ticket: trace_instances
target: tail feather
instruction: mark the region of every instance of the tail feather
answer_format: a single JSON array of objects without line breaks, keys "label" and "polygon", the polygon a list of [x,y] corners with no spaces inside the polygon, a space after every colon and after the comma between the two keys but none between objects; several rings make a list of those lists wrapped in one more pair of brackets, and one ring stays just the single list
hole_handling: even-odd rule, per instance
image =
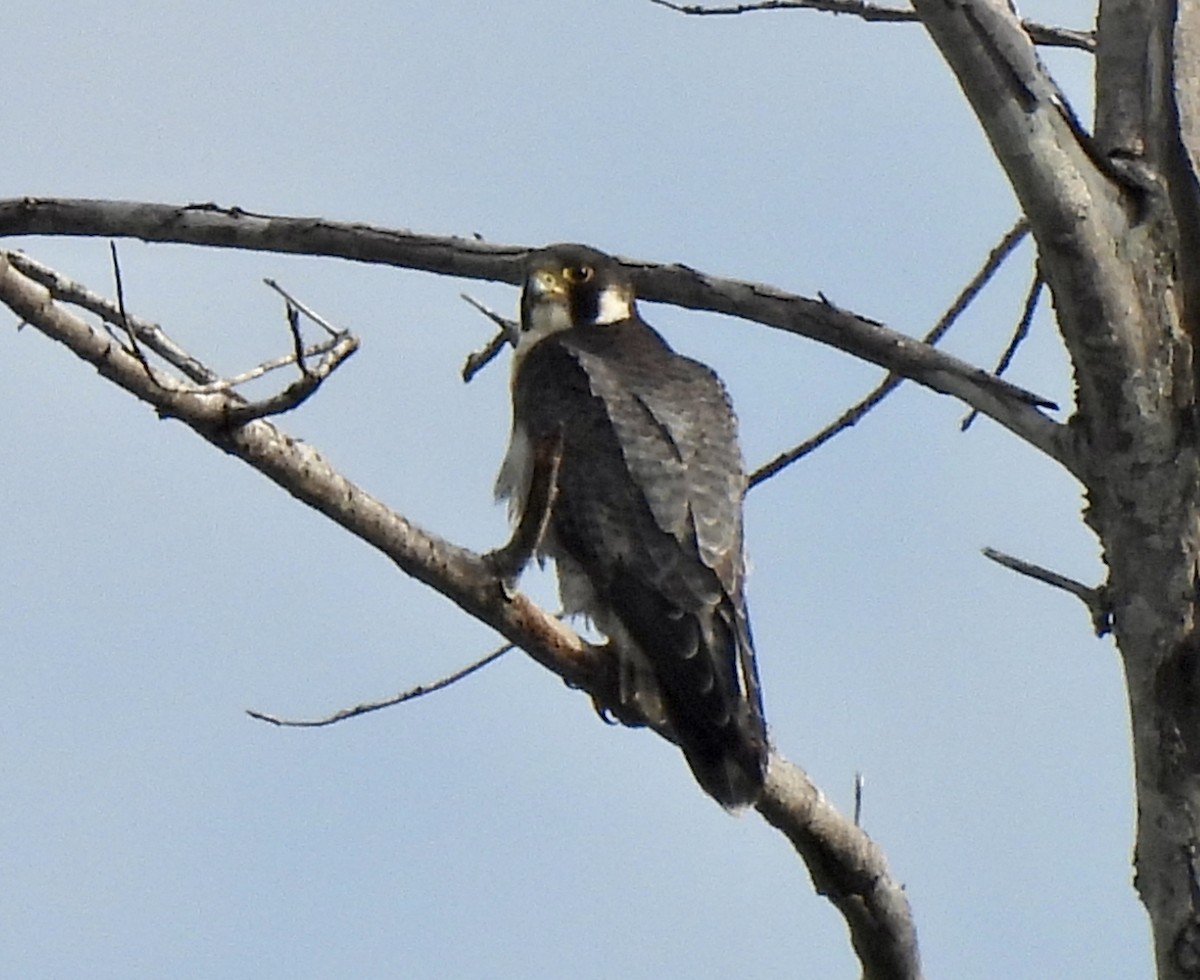
[{"label": "tail feather", "polygon": [[642,588],[625,592],[613,606],[647,661],[652,676],[637,674],[657,689],[644,700],[658,699],[678,743],[699,785],[723,806],[731,809],[754,804],[761,795],[766,771],[768,744],[751,638],[745,621],[730,601],[692,613],[681,613],[662,597]]},{"label": "tail feather", "polygon": [[728,810],[755,805],[761,796],[764,784],[766,763],[766,743],[753,745],[746,742],[727,746],[718,754],[712,754],[710,747],[682,742],[681,747],[694,776],[702,789]]}]

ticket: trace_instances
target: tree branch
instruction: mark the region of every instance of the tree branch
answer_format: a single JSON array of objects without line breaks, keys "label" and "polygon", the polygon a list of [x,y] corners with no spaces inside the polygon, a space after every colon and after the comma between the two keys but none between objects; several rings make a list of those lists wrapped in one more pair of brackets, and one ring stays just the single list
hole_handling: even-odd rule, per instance
[{"label": "tree branch", "polygon": [[[0,236],[37,234],[127,236],[149,241],[172,242],[337,257],[469,278],[518,283],[527,247],[495,245],[469,239],[426,236],[410,232],[307,218],[274,217],[208,204],[182,206],[85,200],[23,198],[0,200]],[[760,284],[711,276],[682,265],[664,265],[625,259],[640,297],[648,301],[722,313],[802,335],[878,365],[943,394],[951,395],[990,417],[1075,473],[1078,464],[1068,430],[1038,410],[1052,404],[983,370],[823,300],[808,299]]]},{"label": "tree branch", "polygon": [[890,875],[882,850],[864,831],[837,811],[803,771],[773,751],[769,763],[763,797],[756,807],[765,819],[788,838],[807,865],[816,891],[830,900],[840,910],[849,925],[852,943],[863,968],[863,980],[916,980],[922,976],[915,925],[903,886]]},{"label": "tree branch", "polygon": [[[752,488],[773,477],[784,469],[815,450],[841,432],[855,425],[899,386],[904,379],[891,372],[879,384],[830,423],[800,444],[778,455],[749,474],[748,488]],[[981,268],[960,292],[951,305],[934,326],[922,339],[922,343],[932,346],[939,342],[997,272],[1007,258],[1028,233],[1028,223],[1020,218],[992,250]]]},{"label": "tree branch", "polygon": [[960,83],[1030,221],[1075,376],[1081,477],[1088,491],[1087,523],[1098,533],[1108,573],[1113,629],[1123,661],[1132,734],[1137,822],[1134,883],[1152,924],[1158,975],[1164,979],[1196,978],[1200,961],[1200,904],[1192,855],[1200,838],[1200,711],[1196,602],[1200,539],[1196,518],[1200,471],[1195,439],[1197,395],[1196,312],[1200,305],[1196,180],[1179,129],[1194,127],[1196,38],[1200,36],[1200,6],[1171,0],[1107,0],[1100,5],[1095,138],[1082,129],[1005,0],[912,0],[927,29]]},{"label": "tree branch", "polygon": [[[993,370],[995,376],[1002,376],[1011,365],[1017,351],[1028,335],[1037,309],[1042,290],[1045,284],[1040,271],[1035,265],[1034,275],[1023,305],[1021,315],[1006,347]],[[978,414],[973,409],[961,423],[961,430],[965,432],[973,423]]]},{"label": "tree branch", "polygon": [[513,644],[507,643],[448,675],[429,683],[423,683],[387,698],[358,704],[315,719],[302,719],[288,718],[254,709],[246,709],[246,714],[255,719],[280,727],[312,728],[329,726],[356,717],[401,704],[437,692],[455,684],[499,659],[513,649]]},{"label": "tree branch", "polygon": [[[917,13],[910,9],[884,6],[860,0],[763,0],[726,6],[707,6],[695,4],[681,4],[664,0],[651,0],[649,2],[686,15],[737,15],[754,12],[796,9],[806,9],[829,13],[855,16],[867,22],[920,22]],[[1036,44],[1074,48],[1092,52],[1095,48],[1095,37],[1092,31],[1079,31],[1022,20],[1022,25]]]},{"label": "tree branch", "polygon": [[990,547],[983,547],[982,554],[987,558],[1013,571],[1074,595],[1084,603],[1091,617],[1095,634],[1100,638],[1112,630],[1112,604],[1106,588],[1089,587],[1078,581],[1038,565],[1015,557]]},{"label": "tree branch", "polygon": [[[47,289],[18,271],[7,254],[0,252],[0,298],[25,322],[66,346],[108,379],[165,415],[182,421],[214,446],[243,460],[298,499],[392,559],[402,571],[444,595],[469,614],[493,628],[574,687],[584,690],[600,709],[620,707],[616,658],[582,640],[576,633],[520,593],[508,593],[485,558],[418,527],[337,473],[317,450],[262,419],[230,425],[230,410],[241,404],[229,391],[197,392],[173,377],[151,378],[137,358],[114,338],[56,304]],[[815,886],[844,912],[866,976],[875,980],[920,977],[914,926],[903,890],[891,877],[881,851],[864,833],[832,808],[803,772],[772,753],[763,798],[757,807],[765,818],[788,837],[808,866]],[[628,724],[642,722],[624,709],[620,718]]]},{"label": "tree branch", "polygon": [[1089,423],[1089,439],[1117,432],[1120,403],[1110,392],[1121,389],[1130,372],[1154,372],[1145,357],[1149,348],[1133,328],[1141,307],[1134,266],[1117,240],[1129,231],[1131,219],[1154,208],[1159,197],[1154,175],[1105,155],[1085,130],[1038,58],[1035,48],[1005,0],[914,0],[914,6],[971,104],[1027,216],[1039,248],[1039,263],[1055,299],[1059,324],[1076,369],[1080,415]]}]

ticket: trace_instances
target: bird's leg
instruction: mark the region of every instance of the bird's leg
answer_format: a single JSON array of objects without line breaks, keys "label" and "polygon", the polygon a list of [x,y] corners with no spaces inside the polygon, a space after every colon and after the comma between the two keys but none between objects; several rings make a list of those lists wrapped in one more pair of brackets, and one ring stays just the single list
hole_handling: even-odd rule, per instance
[{"label": "bird's leg", "polygon": [[541,543],[547,530],[558,492],[558,477],[563,451],[563,441],[561,431],[535,440],[532,447],[533,459],[529,487],[519,520],[509,541],[501,547],[486,554],[483,558],[494,570],[506,594],[512,595],[522,571]]}]

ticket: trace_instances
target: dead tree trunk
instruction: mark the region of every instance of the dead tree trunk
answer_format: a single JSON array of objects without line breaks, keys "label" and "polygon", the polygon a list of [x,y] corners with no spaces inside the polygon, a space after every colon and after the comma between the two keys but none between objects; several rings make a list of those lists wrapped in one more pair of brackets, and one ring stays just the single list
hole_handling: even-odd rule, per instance
[{"label": "dead tree trunk", "polygon": [[1097,116],[1093,136],[1081,127],[1036,56],[1032,43],[1003,0],[916,0],[915,8],[967,94],[1030,222],[1075,375],[1074,459],[1087,493],[1086,520],[1099,537],[1109,572],[1106,598],[1127,678],[1134,749],[1138,811],[1135,884],[1151,918],[1160,978],[1200,977],[1200,884],[1197,849],[1200,838],[1200,638],[1196,635],[1200,558],[1195,358],[1193,341],[1197,310],[1197,189],[1195,165],[1197,4],[1184,0],[1109,0],[1101,3],[1097,36]]}]

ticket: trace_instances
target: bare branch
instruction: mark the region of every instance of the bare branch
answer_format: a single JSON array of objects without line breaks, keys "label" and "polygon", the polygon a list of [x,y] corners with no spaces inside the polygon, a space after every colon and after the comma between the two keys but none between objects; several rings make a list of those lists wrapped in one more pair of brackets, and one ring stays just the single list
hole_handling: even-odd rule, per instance
[{"label": "bare branch", "polygon": [[137,358],[148,378],[156,381],[154,371],[146,357],[130,324],[124,297],[124,291],[118,253],[115,241],[110,241],[109,245],[115,285],[118,311],[119,315],[119,325],[124,331],[129,341],[129,350]]},{"label": "bare branch", "polygon": [[[750,474],[749,483],[750,489],[768,479],[821,446],[839,433],[855,425],[869,412],[897,388],[904,379],[890,372],[880,384],[831,423],[801,444],[779,455]],[[1000,268],[1004,261],[1024,238],[1029,230],[1027,222],[1020,218],[991,251],[981,268],[962,290],[948,309],[923,339],[924,344],[934,345],[941,339]]]},{"label": "bare branch", "polygon": [[232,426],[228,419],[244,403],[230,392],[197,393],[183,383],[169,378],[160,386],[149,381],[136,358],[112,338],[54,303],[46,289],[15,270],[6,253],[0,253],[0,299],[24,320],[96,367],[100,374],[154,408],[162,416],[180,420],[218,448],[245,461],[296,497],[387,555],[407,574],[436,588],[470,614],[500,631],[510,640],[534,653],[535,658],[576,686],[594,688],[603,699],[609,659],[520,594],[507,598],[480,556],[416,527],[336,472],[313,446],[291,437],[263,418]]},{"label": "bare branch", "polygon": [[325,727],[349,719],[419,698],[446,688],[491,664],[513,649],[513,644],[509,643],[494,650],[483,657],[448,675],[428,684],[419,685],[385,699],[363,703],[317,719],[291,719],[246,708],[246,714],[253,718],[281,727]]},{"label": "bare branch", "polygon": [[496,335],[481,349],[470,354],[465,361],[461,373],[464,383],[470,383],[478,373],[499,355],[508,341],[506,336],[502,333]]},{"label": "bare branch", "polygon": [[863,980],[917,980],[922,976],[915,927],[903,886],[892,877],[881,849],[863,830],[838,812],[801,769],[773,752],[768,765],[764,796],[756,808],[770,824],[785,834],[807,864],[815,889],[839,909],[849,925],[852,943],[863,968]]},{"label": "bare branch", "polygon": [[[335,327],[327,320],[314,310],[297,299],[286,290],[274,279],[268,277],[263,279],[264,284],[276,292],[284,299],[289,311],[294,310],[302,314],[322,328],[331,337],[337,338],[345,335],[347,331]],[[303,358],[298,350],[298,357],[303,362]],[[293,323],[293,330],[296,329]]]},{"label": "bare branch", "polygon": [[503,316],[486,305],[465,293],[460,293],[460,298],[486,317],[500,328],[500,336],[495,339],[500,342],[509,342],[515,346],[520,334],[520,325],[511,318]]},{"label": "bare branch", "polygon": [[117,305],[110,300],[22,253],[8,252],[7,258],[14,268],[47,289],[53,298],[64,301],[92,312],[106,322],[118,326],[125,324],[137,337],[139,341],[190,379],[201,384],[219,384],[220,380],[217,374],[187,353],[163,331],[160,325],[132,315],[123,316]]},{"label": "bare branch", "polygon": [[[285,299],[285,312],[293,347],[291,355],[266,362],[236,378],[227,380],[222,386],[207,386],[202,390],[207,393],[230,388],[285,364],[295,364],[301,376],[286,388],[265,399],[252,402],[246,401],[230,408],[227,423],[233,425],[294,410],[314,394],[327,377],[359,348],[359,340],[348,331],[336,328],[316,312],[293,297],[274,280],[267,277],[263,282]],[[299,318],[301,313],[321,327],[330,336],[326,342],[306,349],[300,329]],[[320,356],[314,367],[308,363],[309,356]]]},{"label": "bare branch", "polygon": [[[273,371],[295,364],[298,360],[295,351],[266,360],[255,367],[231,376],[214,381],[210,383],[193,387],[192,392],[206,394],[231,390],[264,376]],[[304,362],[317,357],[324,357],[330,355],[344,342],[347,335],[341,335],[307,347],[303,351]]]},{"label": "bare branch", "polygon": [[463,383],[469,383],[479,371],[493,360],[501,351],[506,343],[511,343],[515,346],[520,326],[513,320],[503,316],[463,292],[459,297],[500,327],[500,332],[482,349],[471,354],[467,359],[462,370]]},{"label": "bare branch", "polygon": [[[639,722],[620,701],[616,658],[589,643],[520,593],[508,593],[484,558],[417,527],[336,472],[315,448],[262,419],[231,426],[229,416],[240,404],[230,392],[198,394],[171,378],[162,386],[150,382],[137,359],[116,340],[55,304],[47,289],[25,276],[0,252],[0,299],[24,321],[70,349],[108,379],[154,407],[160,414],[179,419],[216,447],[245,461],[295,497],[391,558],[402,571],[449,598],[467,613],[490,626],[575,687],[585,691],[599,709],[622,709],[618,715],[626,724]],[[759,813],[788,837],[808,866],[816,888],[843,911],[867,978],[920,978],[914,925],[903,890],[890,876],[881,850],[859,829],[835,811],[801,770],[772,753]]]},{"label": "bare branch", "polygon": [[285,388],[266,398],[251,402],[240,400],[227,406],[226,415],[226,424],[239,425],[249,421],[294,410],[314,394],[327,377],[359,348],[358,338],[350,334],[343,334],[328,346],[315,366],[308,365],[304,359],[305,351],[300,347],[301,341],[296,333],[296,351],[285,359],[287,363],[297,363],[302,375]]},{"label": "bare branch", "polygon": [[984,547],[981,551],[985,557],[1013,571],[1070,593],[1080,599],[1087,607],[1097,636],[1104,636],[1112,629],[1112,610],[1106,589],[1087,586],[1071,578],[989,547]]},{"label": "bare branch", "polygon": [[[196,394],[210,394],[229,391],[281,368],[297,363],[296,352],[270,359],[249,370],[224,378],[187,352],[165,332],[160,325],[123,311],[118,304],[23,253],[9,252],[6,257],[18,271],[48,289],[51,296],[94,313],[107,323],[132,333],[138,343],[161,358],[196,384],[189,389]],[[340,331],[319,314],[287,293],[273,279],[263,281],[331,335],[328,339],[304,348],[303,363],[319,358],[325,359],[318,370],[324,377],[348,356],[348,332]],[[268,407],[264,414],[271,414],[272,408]]]},{"label": "bare branch", "polygon": [[[1142,308],[1135,266],[1115,239],[1126,232],[1132,214],[1144,215],[1161,197],[1152,173],[1132,167],[1116,167],[1116,158],[1099,151],[1041,61],[1010,6],[1000,0],[965,0],[951,5],[938,0],[912,0],[931,37],[956,76],[1009,179],[1038,242],[1041,270],[1054,295],[1059,327],[1075,364],[1079,411],[1095,432],[1119,432],[1121,402],[1110,395],[1124,386],[1127,373],[1156,370],[1146,363],[1143,329],[1133,323]],[[1148,222],[1142,216],[1134,222],[1144,228]]]},{"label": "bare branch", "polygon": [[[917,13],[909,8],[890,7],[859,0],[761,0],[757,2],[714,7],[695,4],[681,4],[664,0],[651,0],[649,2],[686,15],[737,15],[754,12],[795,9],[806,9],[837,14],[848,14],[869,22],[920,22]],[[1022,25],[1034,42],[1041,45],[1075,48],[1091,52],[1095,50],[1095,34],[1090,31],[1079,31],[1022,20]]]},{"label": "bare branch", "polygon": [[[22,198],[0,201],[0,235],[32,234],[129,236],[148,241],[165,241],[328,256],[393,265],[448,275],[517,283],[520,279],[526,247],[494,245],[469,239],[421,236],[410,232],[325,221],[255,215],[240,209],[222,209],[213,204],[178,207],[142,203]],[[805,336],[869,361],[976,408],[1075,473],[1080,469],[1067,428],[1038,411],[1052,403],[960,360],[873,321],[822,301],[805,298],[757,283],[713,277],[683,265],[663,265],[622,259],[643,299],[726,314]]]},{"label": "bare branch", "polygon": [[[1003,375],[1011,364],[1017,350],[1028,334],[1037,309],[1044,282],[1040,270],[1035,267],[1034,276],[1024,302],[1021,315],[1010,339],[993,372],[997,376]],[[960,428],[965,432],[973,423],[978,414],[973,409],[962,422]]]}]

